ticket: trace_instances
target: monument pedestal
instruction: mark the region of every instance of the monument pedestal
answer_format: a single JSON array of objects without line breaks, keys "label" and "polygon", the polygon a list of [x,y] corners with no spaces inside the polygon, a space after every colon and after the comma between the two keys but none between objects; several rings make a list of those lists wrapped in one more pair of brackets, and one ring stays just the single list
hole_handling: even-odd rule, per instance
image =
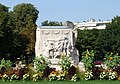
[{"label": "monument pedestal", "polygon": [[55,68],[57,70],[61,70],[60,65],[59,67],[59,63],[60,59],[49,59],[49,60],[51,63],[50,67],[53,68]]},{"label": "monument pedestal", "polygon": [[36,57],[39,57],[41,54],[46,57],[50,59],[47,59],[51,61],[51,68],[56,68],[56,70],[60,70],[61,69],[58,63],[59,63],[61,54],[63,53],[67,56],[73,57],[72,58],[72,60],[76,62],[74,63],[78,64],[79,63],[75,63],[77,62],[79,57],[78,58],[78,54],[76,50],[75,45],[77,37],[77,33],[75,33],[75,31],[77,32],[75,28],[74,30],[74,26],[72,22],[68,21],[64,24],[66,25],[60,26],[43,26],[37,27],[36,32],[36,37],[35,52]]}]

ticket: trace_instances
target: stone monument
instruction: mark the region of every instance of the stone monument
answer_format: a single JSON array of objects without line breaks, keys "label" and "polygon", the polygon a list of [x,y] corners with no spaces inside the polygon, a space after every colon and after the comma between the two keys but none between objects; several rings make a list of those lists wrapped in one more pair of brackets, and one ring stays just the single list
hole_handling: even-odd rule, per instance
[{"label": "stone monument", "polygon": [[56,64],[58,64],[58,62],[62,53],[63,53],[67,56],[70,56],[71,58],[74,62],[74,63],[78,63],[79,61],[78,53],[76,48],[75,47],[75,43],[77,36],[76,30],[75,30],[73,25],[72,22],[67,21],[64,25],[65,26],[43,26],[37,27],[36,32],[36,37],[35,52],[36,57],[39,57],[41,53],[42,55],[43,53],[43,56],[47,57],[51,62],[51,63],[55,65]]}]

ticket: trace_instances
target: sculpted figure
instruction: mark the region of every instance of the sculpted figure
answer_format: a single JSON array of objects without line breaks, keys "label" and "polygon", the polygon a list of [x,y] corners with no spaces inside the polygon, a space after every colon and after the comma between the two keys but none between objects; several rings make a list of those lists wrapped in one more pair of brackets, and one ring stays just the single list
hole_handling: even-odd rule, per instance
[{"label": "sculpted figure", "polygon": [[71,44],[68,38],[66,37],[61,37],[60,39],[56,40],[47,40],[46,44],[45,42],[43,48],[44,48],[43,51],[44,55],[49,58],[50,57],[51,58],[52,56],[52,60],[54,58],[55,59],[56,58],[60,58],[61,54],[64,53],[65,53],[66,56],[69,56],[71,52],[71,48],[72,50],[71,45]]},{"label": "sculpted figure", "polygon": [[47,42],[45,42],[43,46],[43,55],[47,57],[49,57],[49,51],[48,53],[49,49],[48,51],[49,47],[49,43]]},{"label": "sculpted figure", "polygon": [[62,46],[60,41],[59,41],[55,43],[55,47],[54,52],[55,50],[54,54],[54,58],[60,58],[60,57],[62,50]]}]

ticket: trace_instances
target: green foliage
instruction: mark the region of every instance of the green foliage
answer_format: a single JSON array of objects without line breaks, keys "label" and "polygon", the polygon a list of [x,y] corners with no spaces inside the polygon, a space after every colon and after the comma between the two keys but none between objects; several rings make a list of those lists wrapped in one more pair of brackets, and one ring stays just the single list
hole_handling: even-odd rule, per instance
[{"label": "green foliage", "polygon": [[5,5],[0,4],[0,55],[1,55],[0,59],[2,59],[4,57],[5,58],[9,58],[12,53],[11,48],[13,48],[13,41],[12,43],[13,40],[13,36],[12,38],[13,33],[10,21],[11,19],[11,18],[8,11],[8,7],[4,6]]},{"label": "green foliage", "polygon": [[2,81],[9,81],[9,76],[6,74],[4,74],[2,78]]},{"label": "green foliage", "polygon": [[21,48],[22,46],[21,52],[22,50],[24,54],[32,54],[32,55],[34,54],[35,40],[35,35],[36,25],[36,21],[38,17],[38,13],[39,13],[36,7],[33,6],[35,5],[29,4],[21,3],[23,4],[19,4],[15,6],[14,6],[12,14],[14,17],[13,16],[15,23],[15,27],[14,32],[17,32],[20,36],[22,38],[19,38],[21,43]]},{"label": "green foliage", "polygon": [[49,79],[49,81],[57,80],[57,75],[55,71],[52,71],[48,77]]},{"label": "green foliage", "polygon": [[113,80],[117,78],[118,76],[116,72],[114,71],[109,71],[108,74],[108,78],[109,80]]},{"label": "green foliage", "polygon": [[102,73],[101,71],[99,78],[100,76],[100,80],[106,80],[107,78],[107,72],[103,71]]},{"label": "green foliage", "polygon": [[63,25],[62,22],[53,21],[49,21],[47,20],[43,22],[42,21],[41,26],[62,26]]},{"label": "green foliage", "polygon": [[30,75],[28,73],[23,75],[23,80],[22,78],[23,82],[29,81],[27,80],[30,80]]},{"label": "green foliage", "polygon": [[119,36],[120,38],[119,32],[120,34],[120,30],[118,29],[104,29],[106,30],[102,30],[100,31],[98,36],[96,40],[97,45],[95,46],[98,46],[100,50],[104,51],[117,53],[118,52],[119,53],[120,52],[120,48],[117,46],[120,46],[120,41],[118,40],[120,40]]},{"label": "green foliage", "polygon": [[76,74],[78,79],[81,80],[86,80],[84,79],[85,77],[84,71],[80,71],[78,66],[76,69]]},{"label": "green foliage", "polygon": [[10,60],[4,60],[4,58],[3,58],[0,63],[0,68],[4,67],[7,68],[11,67],[12,63]]},{"label": "green foliage", "polygon": [[10,81],[17,80],[18,80],[19,76],[15,74],[12,74],[10,78]]},{"label": "green foliage", "polygon": [[9,13],[8,7],[4,6],[5,5],[0,4],[0,47],[1,45],[0,50],[0,58],[1,60],[4,56],[4,58],[11,59],[11,60],[16,59],[16,58],[21,56],[22,54],[23,56],[27,54],[32,55],[30,54],[34,55],[35,39],[36,22],[36,21],[38,17],[38,13],[39,13],[36,7],[35,8],[32,4],[28,4],[22,3],[23,4],[19,4],[15,6],[14,5],[13,11],[10,11]]},{"label": "green foliage", "polygon": [[86,70],[91,70],[93,66],[94,59],[95,51],[94,50],[88,51],[88,50],[82,53],[82,60],[81,60],[84,64]]},{"label": "green foliage", "polygon": [[106,72],[104,71],[100,73],[100,80],[108,80],[106,79],[110,80],[114,80],[117,79],[118,76],[116,72],[114,71],[110,71]]},{"label": "green foliage", "polygon": [[68,70],[71,66],[71,62],[70,57],[66,56],[62,57],[62,58],[59,63],[59,64],[63,71],[64,71]]},{"label": "green foliage", "polygon": [[96,49],[100,46],[95,46],[98,44],[95,42],[99,32],[100,31],[96,29],[90,30],[78,30],[80,29],[77,30],[78,34],[76,43],[76,47],[79,51],[80,55],[82,55],[82,51],[83,52],[88,49],[90,50],[95,49]]},{"label": "green foliage", "polygon": [[93,77],[92,71],[86,71],[85,74],[85,80],[91,80]]},{"label": "green foliage", "polygon": [[104,53],[104,52],[108,51],[106,52],[112,52],[120,54],[120,48],[117,46],[120,46],[120,16],[117,16],[113,18],[111,23],[107,25],[107,28],[103,30],[99,30],[95,29],[91,30],[79,30],[78,28],[78,35],[76,43],[76,47],[79,51],[80,55],[82,55],[82,51],[83,53],[86,49],[93,50],[91,49],[96,50],[97,50]]},{"label": "green foliage", "polygon": [[34,62],[34,66],[35,66],[37,71],[39,71],[43,73],[43,72],[48,65],[49,63],[50,65],[50,63],[47,58],[43,57],[43,55],[40,55],[40,57],[35,58]]},{"label": "green foliage", "polygon": [[104,63],[109,69],[113,69],[119,65],[120,63],[120,56],[117,55],[119,54],[107,53],[106,53],[104,61]]},{"label": "green foliage", "polygon": [[116,16],[113,18],[111,23],[107,25],[107,28],[110,29],[120,29],[120,16],[116,15],[118,16]]},{"label": "green foliage", "polygon": [[73,75],[71,81],[76,82],[77,80],[77,75],[75,73],[74,76]]},{"label": "green foliage", "polygon": [[39,78],[39,74],[34,74],[32,77],[33,82],[34,81],[37,81]]},{"label": "green foliage", "polygon": [[59,72],[57,76],[57,80],[61,81],[64,80],[65,80],[65,73],[63,72]]}]

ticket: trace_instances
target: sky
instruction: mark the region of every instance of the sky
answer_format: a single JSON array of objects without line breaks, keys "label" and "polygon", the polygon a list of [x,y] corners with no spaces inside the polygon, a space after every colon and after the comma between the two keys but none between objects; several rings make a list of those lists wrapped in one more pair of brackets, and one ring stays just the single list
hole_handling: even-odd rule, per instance
[{"label": "sky", "polygon": [[38,18],[36,23],[37,23],[38,26],[40,26],[42,22],[46,20],[53,21],[63,22],[67,21],[78,22],[82,22],[93,18],[97,20],[110,20],[116,16],[116,15],[120,15],[120,0],[0,0],[0,3],[11,8],[9,9],[12,10],[14,9],[12,8],[18,4],[23,3],[30,3],[34,5],[37,9],[39,12]]}]

